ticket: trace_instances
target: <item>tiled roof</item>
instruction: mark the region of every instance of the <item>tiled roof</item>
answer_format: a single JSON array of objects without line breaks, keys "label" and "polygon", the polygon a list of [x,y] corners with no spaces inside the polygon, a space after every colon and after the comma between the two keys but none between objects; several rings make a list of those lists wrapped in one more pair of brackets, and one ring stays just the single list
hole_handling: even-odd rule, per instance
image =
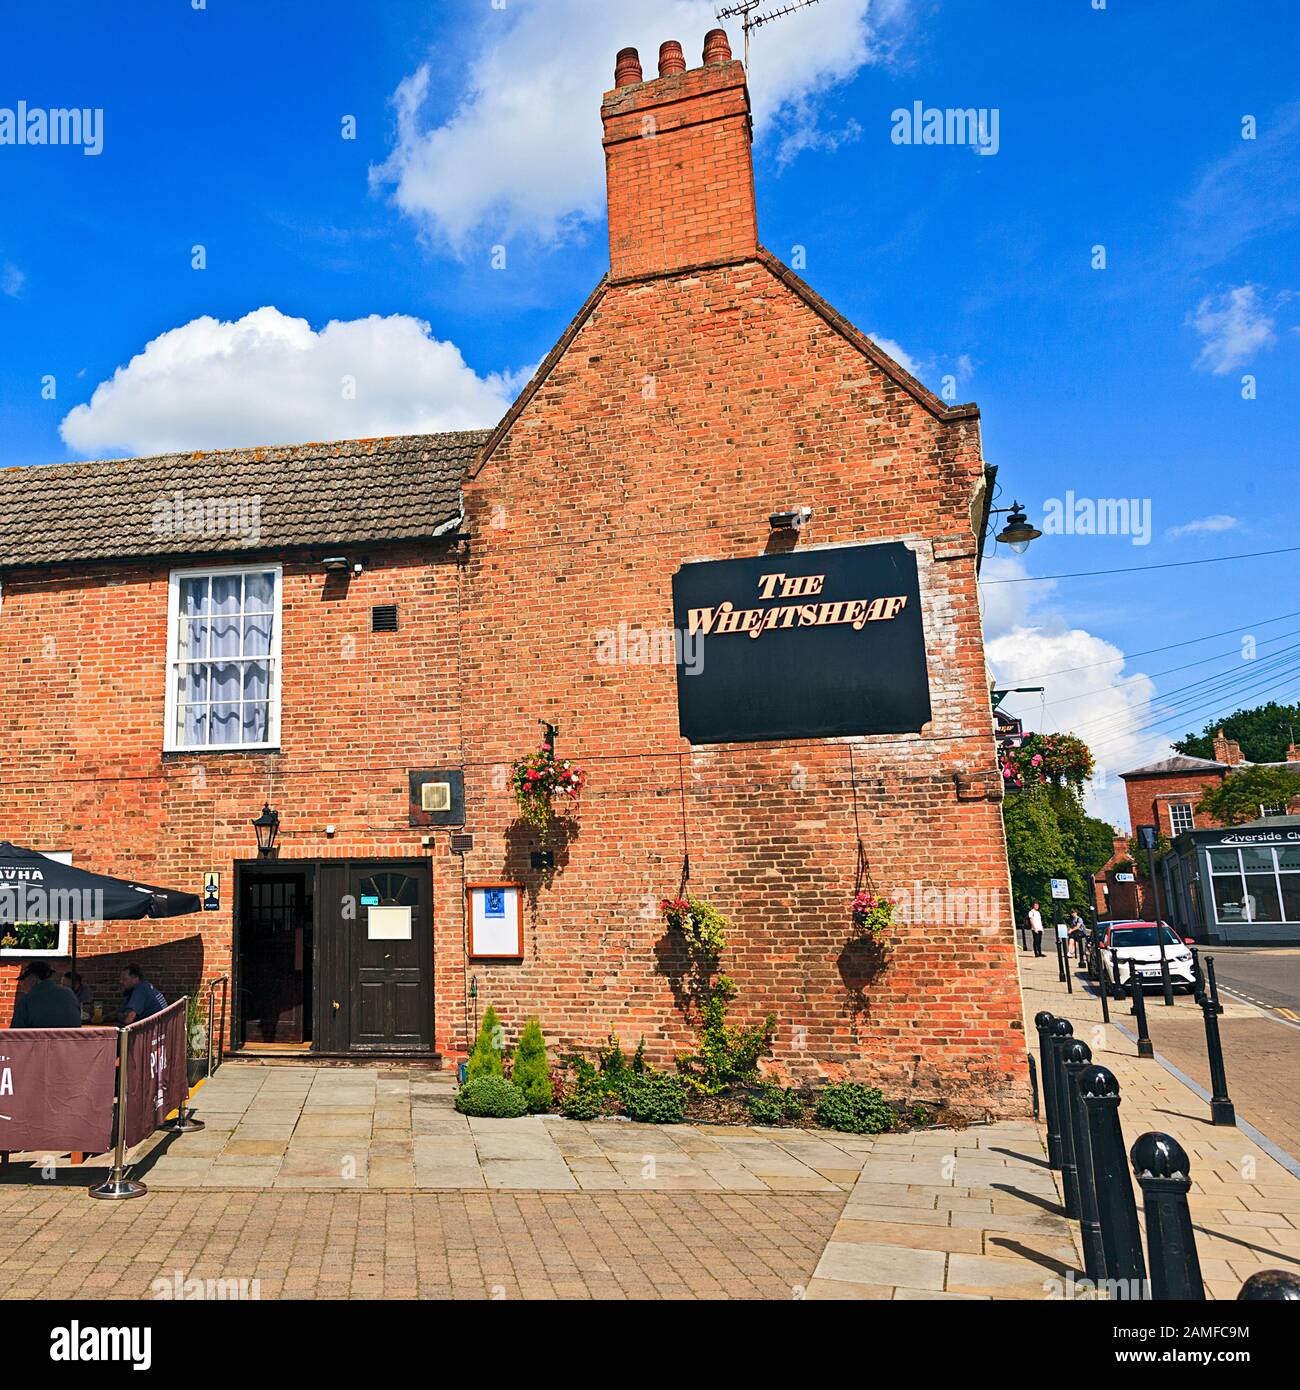
[{"label": "tiled roof", "polygon": [[1174,755],[1169,758],[1120,773],[1121,778],[1178,773],[1193,774],[1203,772],[1216,772],[1225,771],[1228,765],[1214,761],[1183,755]]},{"label": "tiled roof", "polygon": [[464,432],[175,454],[152,457],[0,469],[0,566],[24,566],[76,561],[233,552],[429,537],[454,528],[461,514],[461,481],[491,431]]}]

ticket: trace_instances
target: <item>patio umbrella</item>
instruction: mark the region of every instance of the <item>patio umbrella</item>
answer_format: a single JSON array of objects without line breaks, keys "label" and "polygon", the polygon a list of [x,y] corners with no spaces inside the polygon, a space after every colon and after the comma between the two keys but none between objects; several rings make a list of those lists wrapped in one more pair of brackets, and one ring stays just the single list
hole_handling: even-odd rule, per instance
[{"label": "patio umbrella", "polygon": [[59,862],[33,850],[0,841],[0,922],[22,920],[108,920],[174,917],[202,910],[199,896],[99,874]]}]

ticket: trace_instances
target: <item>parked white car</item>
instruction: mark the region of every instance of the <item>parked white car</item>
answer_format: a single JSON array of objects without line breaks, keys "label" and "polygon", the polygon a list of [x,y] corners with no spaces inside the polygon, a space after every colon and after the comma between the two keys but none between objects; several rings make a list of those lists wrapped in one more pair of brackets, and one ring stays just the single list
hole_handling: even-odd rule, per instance
[{"label": "parked white car", "polygon": [[[1161,988],[1160,940],[1155,923],[1148,921],[1122,921],[1105,924],[1101,941],[1102,980],[1112,996],[1128,989],[1135,970],[1142,987]],[[1195,987],[1192,951],[1166,924],[1160,923],[1172,986],[1192,991]]]}]

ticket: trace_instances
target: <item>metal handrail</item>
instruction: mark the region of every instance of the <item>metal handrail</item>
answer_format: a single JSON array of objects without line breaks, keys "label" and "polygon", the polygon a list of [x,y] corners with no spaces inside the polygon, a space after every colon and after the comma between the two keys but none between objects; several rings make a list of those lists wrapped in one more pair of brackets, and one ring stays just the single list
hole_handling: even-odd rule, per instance
[{"label": "metal handrail", "polygon": [[[224,1036],[230,979],[229,975],[223,975],[210,980],[208,988],[209,998],[207,1044],[207,1067],[205,1075],[210,1078],[224,1061]],[[221,1040],[218,1046],[216,1068],[213,1064],[214,1036],[215,992],[218,985],[222,986],[222,999],[220,1027],[216,1034]]]}]

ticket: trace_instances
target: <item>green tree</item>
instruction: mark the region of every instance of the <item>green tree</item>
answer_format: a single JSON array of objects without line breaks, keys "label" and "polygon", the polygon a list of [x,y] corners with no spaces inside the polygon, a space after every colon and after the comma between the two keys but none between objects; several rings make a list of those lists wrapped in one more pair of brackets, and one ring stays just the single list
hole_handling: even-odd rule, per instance
[{"label": "green tree", "polygon": [[524,1093],[530,1113],[549,1112],[553,1099],[553,1090],[545,1044],[538,1019],[530,1018],[525,1026],[516,1051],[510,1080]]},{"label": "green tree", "polygon": [[1227,737],[1239,743],[1244,758],[1250,762],[1261,763],[1285,761],[1293,730],[1300,727],[1300,703],[1287,705],[1271,701],[1260,706],[1239,710],[1228,716],[1208,724],[1200,734],[1189,734],[1181,740],[1174,741],[1173,747],[1184,755],[1209,759],[1214,759],[1213,740],[1221,727]]},{"label": "green tree", "polygon": [[[1129,837],[1127,844],[1129,859],[1128,868],[1144,883],[1148,882],[1150,877],[1149,870],[1148,853],[1142,846],[1137,833]],[[1156,844],[1152,853],[1157,865],[1171,849],[1171,841],[1163,830],[1157,830]]]},{"label": "green tree", "polygon": [[485,1011],[474,1047],[468,1060],[468,1080],[489,1076],[503,1077],[504,1031],[493,1007],[489,1004]]},{"label": "green tree", "polygon": [[1229,775],[1219,785],[1206,785],[1196,809],[1225,826],[1239,825],[1259,817],[1261,806],[1286,805],[1292,798],[1300,794],[1300,774],[1285,767],[1254,766],[1241,769]]},{"label": "green tree", "polygon": [[1051,904],[1050,882],[1052,878],[1069,878],[1073,897],[1076,886],[1082,899],[1083,885],[1077,874],[1071,875],[1071,865],[1056,812],[1044,788],[1032,786],[1009,795],[1004,802],[1003,811],[1016,922],[1022,922],[1032,902],[1038,900],[1046,912]]}]

